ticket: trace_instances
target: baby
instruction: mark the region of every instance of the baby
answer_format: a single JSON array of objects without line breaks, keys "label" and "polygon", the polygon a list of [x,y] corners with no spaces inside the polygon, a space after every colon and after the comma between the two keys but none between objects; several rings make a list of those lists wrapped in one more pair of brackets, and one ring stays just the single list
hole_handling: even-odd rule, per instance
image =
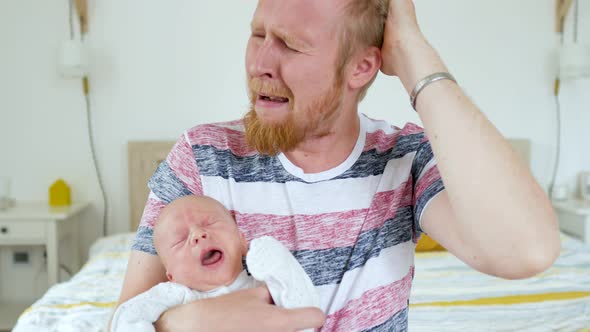
[{"label": "baby", "polygon": [[[262,237],[252,241],[249,250],[244,234],[240,232],[230,212],[221,204],[213,199],[203,196],[187,196],[176,200],[164,208],[154,228],[154,245],[165,268],[169,282],[160,283],[149,290],[129,300],[118,307],[111,322],[111,331],[117,332],[124,331],[155,331],[153,324],[163,312],[175,306],[201,299],[219,296],[241,289],[255,288],[265,283],[276,305],[287,308],[319,306],[319,296],[309,277],[289,251],[278,241],[270,237]],[[245,255],[250,277],[243,268],[242,259]]]}]

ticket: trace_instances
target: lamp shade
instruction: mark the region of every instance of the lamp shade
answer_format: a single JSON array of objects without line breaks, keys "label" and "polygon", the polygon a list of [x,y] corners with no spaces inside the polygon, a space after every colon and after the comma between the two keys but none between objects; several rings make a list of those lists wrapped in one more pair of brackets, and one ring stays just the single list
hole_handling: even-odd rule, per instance
[{"label": "lamp shade", "polygon": [[590,77],[590,46],[582,44],[572,43],[568,43],[563,45],[560,51],[560,75],[561,79],[574,79]]},{"label": "lamp shade", "polygon": [[61,45],[58,62],[58,70],[63,77],[68,78],[84,78],[88,73],[88,58],[84,44],[80,41],[74,40],[67,40]]}]

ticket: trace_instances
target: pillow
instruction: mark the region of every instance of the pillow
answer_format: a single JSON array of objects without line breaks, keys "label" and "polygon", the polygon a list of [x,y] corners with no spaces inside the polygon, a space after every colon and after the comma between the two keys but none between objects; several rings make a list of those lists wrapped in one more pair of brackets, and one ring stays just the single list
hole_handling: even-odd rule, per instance
[{"label": "pillow", "polygon": [[445,248],[443,247],[439,244],[433,239],[427,235],[423,233],[420,238],[416,246],[416,252],[440,251],[445,251]]}]

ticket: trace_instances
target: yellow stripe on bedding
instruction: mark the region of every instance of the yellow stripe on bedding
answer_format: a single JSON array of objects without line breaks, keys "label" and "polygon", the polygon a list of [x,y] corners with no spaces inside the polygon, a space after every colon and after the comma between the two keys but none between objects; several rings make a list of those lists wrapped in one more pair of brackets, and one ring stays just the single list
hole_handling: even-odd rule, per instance
[{"label": "yellow stripe on bedding", "polygon": [[579,299],[579,298],[590,297],[590,292],[559,292],[557,293],[547,293],[535,294],[519,295],[498,297],[474,299],[472,300],[450,301],[429,302],[414,304],[410,304],[411,308],[419,307],[434,306],[471,306],[494,305],[507,305],[514,304],[533,303],[549,301],[555,301]]},{"label": "yellow stripe on bedding", "polygon": [[34,309],[35,310],[41,308],[64,309],[70,309],[83,306],[92,306],[102,308],[106,308],[113,307],[118,303],[116,302],[79,302],[81,303],[63,304],[47,305],[37,306],[34,308],[30,307],[26,309],[23,313],[23,315],[29,312]]}]

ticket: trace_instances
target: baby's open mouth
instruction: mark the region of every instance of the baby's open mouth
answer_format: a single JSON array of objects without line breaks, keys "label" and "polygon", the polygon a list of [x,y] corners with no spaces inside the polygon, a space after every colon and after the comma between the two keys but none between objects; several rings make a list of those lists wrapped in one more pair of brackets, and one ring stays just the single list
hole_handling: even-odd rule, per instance
[{"label": "baby's open mouth", "polygon": [[217,263],[223,258],[223,254],[220,250],[216,249],[210,249],[204,251],[201,256],[201,264],[204,266],[209,266]]}]

